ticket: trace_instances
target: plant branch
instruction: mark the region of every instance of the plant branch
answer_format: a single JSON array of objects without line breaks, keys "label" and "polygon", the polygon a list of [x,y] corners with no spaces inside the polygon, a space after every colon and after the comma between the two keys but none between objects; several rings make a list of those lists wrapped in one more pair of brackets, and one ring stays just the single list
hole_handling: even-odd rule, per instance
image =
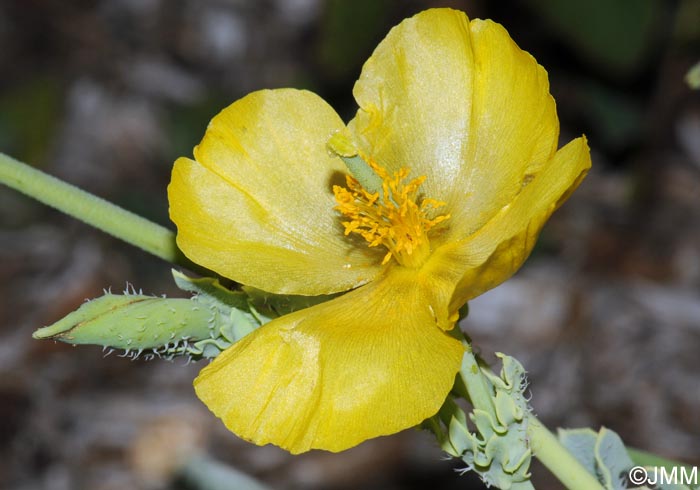
[{"label": "plant branch", "polygon": [[168,262],[199,272],[205,271],[185,257],[176,245],[174,232],[168,229],[85,191],[36,169],[4,154],[0,153],[0,182],[41,202],[86,223]]}]

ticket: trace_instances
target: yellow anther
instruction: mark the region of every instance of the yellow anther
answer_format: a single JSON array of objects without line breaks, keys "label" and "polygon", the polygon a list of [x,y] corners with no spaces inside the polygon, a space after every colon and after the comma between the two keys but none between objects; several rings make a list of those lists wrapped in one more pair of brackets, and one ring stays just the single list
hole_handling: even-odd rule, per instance
[{"label": "yellow anther", "polygon": [[419,187],[425,181],[425,175],[406,181],[410,171],[406,168],[400,169],[392,175],[379,165],[369,159],[369,165],[382,182],[382,192],[371,193],[364,189],[356,179],[351,176],[346,177],[346,187],[334,186],[333,189],[337,203],[336,209],[349,219],[343,222],[345,234],[356,233],[363,237],[370,247],[382,245],[389,249],[381,264],[386,264],[393,257],[402,265],[409,267],[418,267],[424,263],[430,252],[428,232],[438,224],[448,219],[450,215],[440,215],[429,219],[428,214],[446,204],[435,199],[423,198],[418,206],[416,199]]}]

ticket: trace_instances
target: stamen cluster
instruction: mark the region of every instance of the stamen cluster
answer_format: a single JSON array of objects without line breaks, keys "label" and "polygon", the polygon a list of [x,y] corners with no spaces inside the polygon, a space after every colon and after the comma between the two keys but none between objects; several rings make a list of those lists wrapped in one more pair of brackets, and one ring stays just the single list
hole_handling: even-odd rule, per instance
[{"label": "stamen cluster", "polygon": [[439,215],[433,218],[427,217],[432,211],[446,204],[431,198],[422,198],[420,204],[416,203],[419,187],[427,177],[421,176],[406,182],[410,170],[403,167],[393,174],[369,159],[369,165],[382,180],[382,192],[369,193],[354,177],[347,175],[346,180],[347,188],[334,185],[333,190],[338,205],[334,208],[350,219],[343,222],[346,236],[352,233],[360,234],[368,243],[369,247],[382,245],[389,249],[381,264],[387,264],[393,255],[402,266],[417,267],[423,264],[430,252],[428,232],[438,224],[448,219],[450,215]]}]

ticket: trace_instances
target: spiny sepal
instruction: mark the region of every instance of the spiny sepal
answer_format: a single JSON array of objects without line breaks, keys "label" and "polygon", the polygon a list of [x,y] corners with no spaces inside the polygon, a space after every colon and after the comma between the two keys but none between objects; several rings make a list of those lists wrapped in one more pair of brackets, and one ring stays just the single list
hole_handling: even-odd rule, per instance
[{"label": "spiny sepal", "polygon": [[215,357],[225,349],[277,315],[269,312],[261,313],[256,310],[245,292],[228,290],[213,278],[193,279],[173,270],[176,283],[181,289],[195,294],[190,298],[169,298],[143,295],[129,289],[120,295],[106,292],[104,296],[86,302],[76,310],[54,324],[37,330],[32,337],[39,339],[51,339],[76,345],[83,344],[101,345],[105,349],[123,351],[123,356],[136,358],[142,355],[147,359],[155,357],[170,359],[181,356],[191,359],[210,358]]},{"label": "spiny sepal", "polygon": [[39,339],[51,339],[73,344],[86,344],[101,345],[105,349],[122,350],[124,355],[135,359],[142,354],[147,358],[162,357],[169,359],[180,356],[192,359],[213,358],[249,333],[278,316],[328,300],[333,296],[305,297],[272,295],[252,288],[232,290],[225,287],[215,278],[191,278],[173,269],[173,276],[177,286],[184,291],[194,294],[191,298],[168,298],[143,295],[129,288],[121,295],[106,292],[104,296],[87,302],[55,324],[37,330],[32,337]]},{"label": "spiny sepal", "polygon": [[191,278],[173,269],[173,276],[177,286],[184,291],[193,293],[192,301],[208,309],[212,314],[208,335],[200,338],[189,344],[187,350],[183,353],[196,359],[203,358],[213,358],[242,338],[270,320],[278,316],[274,311],[268,308],[257,308],[247,293],[241,290],[230,290],[221,285],[218,279],[206,277],[198,278]]},{"label": "spiny sepal", "polygon": [[32,336],[37,339],[51,339],[73,344],[87,344],[100,345],[105,348],[124,350],[124,355],[135,358],[142,354],[163,357],[171,357],[185,351],[192,342],[210,335],[212,316],[208,309],[189,299],[156,297],[126,292],[122,295],[107,293],[103,296],[86,302],[76,310],[52,325],[38,329]]},{"label": "spiny sepal", "polygon": [[527,414],[529,410],[524,392],[526,386],[524,369],[518,361],[511,357],[498,353],[497,355],[502,361],[502,368],[498,376],[486,370],[482,371],[492,391],[493,412],[477,407],[467,416],[475,430],[471,431],[464,412],[450,396],[437,415],[428,421],[427,428],[435,432],[443,449],[452,456],[462,459],[467,465],[466,470],[476,471],[486,484],[505,490],[531,488],[529,468],[532,455],[527,435]]}]

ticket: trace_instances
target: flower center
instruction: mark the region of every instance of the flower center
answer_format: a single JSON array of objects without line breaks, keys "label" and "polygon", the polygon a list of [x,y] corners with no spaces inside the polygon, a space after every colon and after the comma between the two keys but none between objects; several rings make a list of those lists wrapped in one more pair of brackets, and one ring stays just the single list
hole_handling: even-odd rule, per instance
[{"label": "flower center", "polygon": [[381,191],[369,192],[351,175],[346,176],[347,188],[335,185],[333,191],[338,205],[334,208],[349,219],[343,222],[346,236],[352,233],[359,234],[368,242],[369,248],[381,245],[389,249],[381,264],[386,264],[393,257],[403,266],[414,268],[420,267],[426,260],[430,253],[428,232],[439,223],[448,219],[450,215],[439,215],[431,219],[427,215],[446,204],[430,198],[422,198],[419,205],[416,201],[419,187],[425,180],[425,175],[407,181],[409,170],[405,167],[392,174],[371,160],[367,163],[381,181]]}]

